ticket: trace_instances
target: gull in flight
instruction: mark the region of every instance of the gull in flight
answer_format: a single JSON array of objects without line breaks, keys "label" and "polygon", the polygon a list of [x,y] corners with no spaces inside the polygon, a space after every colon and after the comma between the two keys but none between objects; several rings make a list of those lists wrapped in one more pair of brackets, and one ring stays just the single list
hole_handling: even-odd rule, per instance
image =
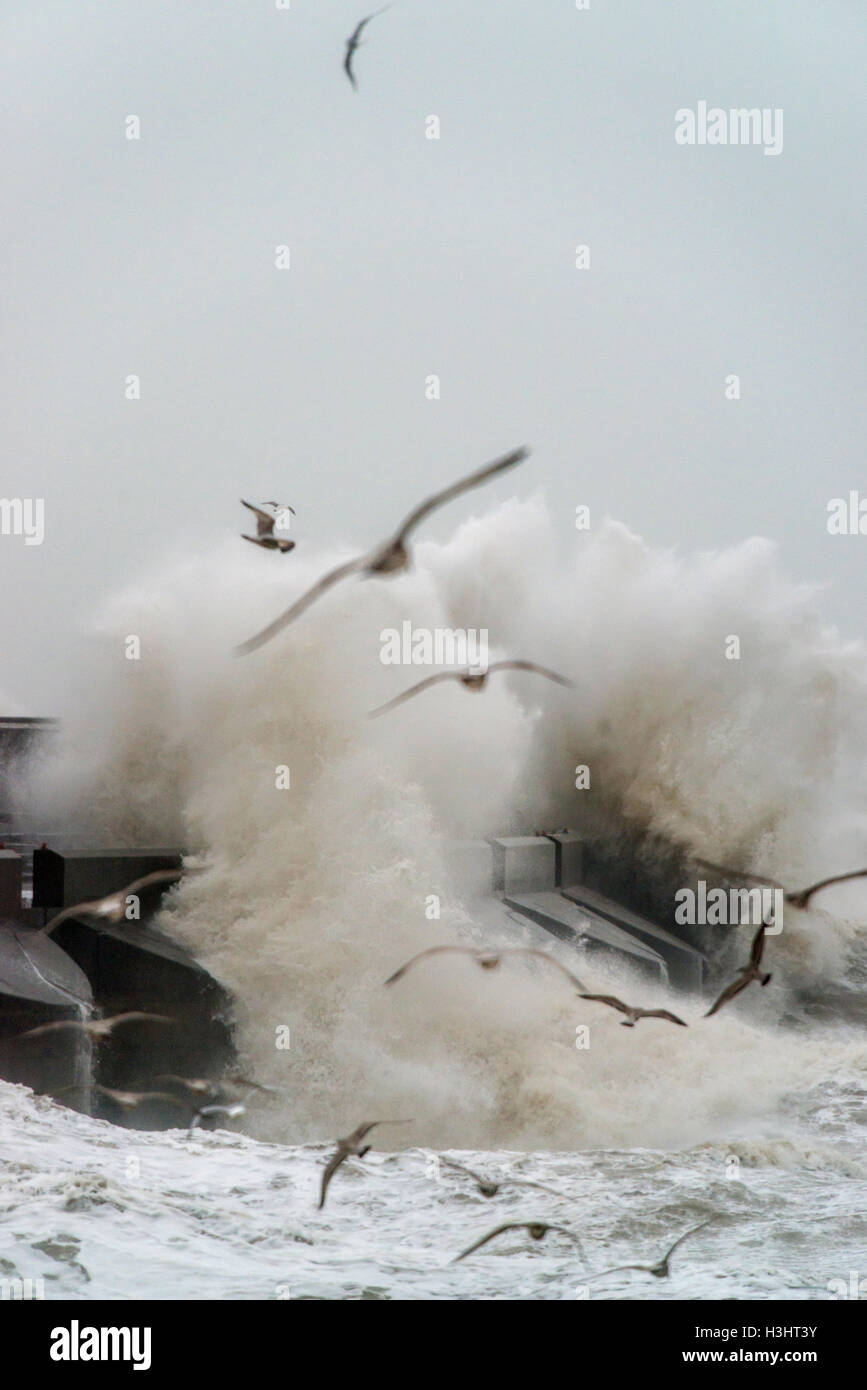
[{"label": "gull in flight", "polygon": [[762,973],[761,964],[765,942],[765,923],[759,927],[753,940],[749,964],[739,969],[739,975],[720,995],[704,1016],[709,1017],[717,1012],[740,993],[753,981],[757,981],[764,987],[769,983],[772,977],[771,973]]},{"label": "gull in flight", "polygon": [[230,1105],[210,1104],[199,1107],[193,1115],[188,1132],[188,1138],[202,1123],[203,1119],[217,1115],[223,1115],[232,1119],[240,1117],[246,1113],[246,1107],[238,1102]]},{"label": "gull in flight", "polygon": [[637,1264],[628,1264],[603,1271],[587,1277],[593,1279],[603,1277],[611,1273],[626,1270],[637,1270],[649,1273],[657,1278],[664,1278],[669,1277],[670,1271],[669,1264],[675,1250],[692,1235],[716,1221],[718,1217],[714,1216],[687,1231],[677,1239],[659,1261],[653,1265]]},{"label": "gull in flight", "polygon": [[407,516],[393,536],[366,554],[337,566],[323,576],[282,614],[265,628],[236,649],[239,654],[246,655],[264,645],[302,613],[337,582],[351,574],[358,573],[366,577],[393,574],[406,570],[411,562],[407,543],[409,535],[431,512],[462,494],[480,485],[489,478],[517,465],[528,456],[529,450],[520,448],[476,470],[466,477],[427,498]]},{"label": "gull in flight", "polygon": [[496,671],[509,670],[531,671],[565,687],[574,688],[574,683],[549,669],[527,660],[503,660],[492,663],[482,672],[474,672],[470,667],[462,670],[440,672],[424,679],[386,703],[370,712],[369,717],[376,717],[394,708],[434,685],[444,681],[457,680],[468,690],[478,692],[485,689],[489,676]]},{"label": "gull in flight", "polygon": [[361,45],[361,36],[365,28],[372,19],[385,12],[392,5],[386,5],[361,20],[351,35],[346,41],[346,51],[343,67],[354,90],[358,90],[352,63],[356,51]]},{"label": "gull in flight", "polygon": [[[286,553],[292,550],[296,544],[294,540],[277,537],[274,532],[277,517],[240,498],[242,504],[255,514],[257,525],[257,533],[255,537],[242,534],[242,538],[261,547]],[[293,507],[273,502],[269,502],[262,505],[278,508],[278,513],[288,510],[295,516]]]},{"label": "gull in flight", "polygon": [[148,1102],[157,1101],[168,1102],[186,1109],[185,1103],[176,1096],[166,1092],[155,1091],[135,1092],[114,1089],[95,1082],[92,1089],[109,1098],[124,1110],[131,1111]]},{"label": "gull in flight", "polygon": [[138,1021],[147,1021],[172,1024],[177,1021],[171,1017],[140,1011],[132,1011],[119,1014],[109,1018],[83,1021],[77,1020],[63,1020],[42,1025],[18,1035],[22,1039],[40,1036],[68,1029],[78,1030],[95,1039],[100,1039],[111,1036],[115,1028],[123,1024]]},{"label": "gull in flight", "polygon": [[336,1171],[349,1156],[364,1157],[371,1147],[370,1143],[366,1145],[362,1142],[372,1129],[382,1124],[402,1124],[411,1123],[411,1120],[382,1121],[362,1122],[349,1136],[336,1140],[337,1148],[327,1163],[322,1176],[319,1209],[324,1207],[328,1187]]},{"label": "gull in flight", "polygon": [[[793,892],[784,890],[784,901],[801,909],[806,909],[812,896],[821,890],[834,884],[867,876],[867,868],[826,877],[804,889]],[[694,862],[725,875],[754,881],[758,883],[768,883],[779,888],[783,887],[773,879],[734,869],[700,858]]]},{"label": "gull in flight", "polygon": [[565,1195],[539,1182],[505,1176],[496,1181],[484,1177],[468,1167],[454,1160],[441,1155],[437,1155],[438,1162],[442,1165],[471,1178],[476,1184],[481,1195],[487,1198],[495,1197],[503,1185],[508,1186],[528,1187],[544,1191],[562,1199]]},{"label": "gull in flight", "polygon": [[193,1095],[216,1097],[222,1093],[226,1087],[246,1088],[265,1093],[279,1093],[282,1088],[258,1083],[237,1073],[232,1073],[220,1078],[188,1078],[173,1074],[160,1074],[155,1079],[169,1082],[185,1089]]},{"label": "gull in flight", "polygon": [[76,904],[64,909],[39,930],[41,934],[48,934],[64,921],[86,915],[104,917],[115,922],[122,920],[126,909],[126,898],[149,886],[177,881],[185,871],[181,869],[155,871],[135,880],[119,890],[100,899]]},{"label": "gull in flight", "polygon": [[562,1226],[539,1222],[518,1222],[503,1224],[494,1229],[463,1251],[453,1259],[452,1263],[460,1261],[503,1233],[514,1230],[526,1230],[534,1241],[541,1241],[550,1230],[565,1235],[576,1244],[581,1253],[581,1247],[577,1236]]},{"label": "gull in flight", "polygon": [[474,959],[481,968],[488,970],[498,967],[505,956],[523,956],[538,957],[552,965],[563,974],[579,992],[585,988],[579,979],[556,958],[541,950],[529,947],[511,947],[495,951],[455,945],[441,945],[428,948],[414,956],[395,971],[384,983],[389,986],[395,983],[409,972],[415,964],[425,958],[446,953],[467,955]]},{"label": "gull in flight", "polygon": [[622,1024],[625,1027],[634,1027],[641,1018],[659,1018],[664,1019],[680,1026],[688,1026],[683,1020],[669,1011],[662,1009],[649,1010],[630,1006],[614,996],[598,994],[582,993],[579,997],[608,1005],[626,1016]]}]

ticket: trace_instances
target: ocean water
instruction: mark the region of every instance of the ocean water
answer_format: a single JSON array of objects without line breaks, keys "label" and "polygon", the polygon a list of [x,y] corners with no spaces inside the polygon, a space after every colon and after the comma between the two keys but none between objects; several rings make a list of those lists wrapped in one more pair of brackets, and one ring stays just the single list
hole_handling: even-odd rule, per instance
[{"label": "ocean water", "polygon": [[[111,844],[184,844],[202,868],[166,897],[162,920],[233,993],[241,1067],[281,1095],[253,1101],[232,1134],[138,1133],[107,1125],[10,1086],[1,1086],[0,1270],[45,1279],[47,1297],[536,1297],[723,1298],[826,1297],[828,1281],[867,1276],[866,1157],[865,884],[830,889],[767,943],[773,982],[705,1021],[706,1002],[631,978],[627,967],[580,966],[589,986],[682,1014],[690,1029],[649,1021],[625,1030],[611,1010],[577,1001],[555,971],[509,962],[491,974],[456,956],[426,963],[390,990],[382,982],[408,955],[439,942],[491,938],[475,919],[450,848],[456,839],[600,822],[774,876],[792,888],[867,861],[867,659],[821,622],[820,597],[787,580],[769,543],[754,539],[729,552],[688,557],[656,551],[613,521],[559,548],[543,500],[509,503],[462,524],[447,544],[421,543],[409,576],[343,583],[270,646],[243,660],[231,651],[341,555],[239,555],[231,542],[138,581],[82,633],[82,668],[57,697],[64,738],[19,786],[21,819]],[[380,663],[381,633],[408,619],[417,627],[486,627],[493,655],[533,658],[574,679],[569,691],[519,675],[495,678],[482,696],[444,686],[374,722],[365,713],[428,672]],[[317,1182],[329,1140],[368,1118],[405,1118],[411,1127],[374,1132],[375,1151],[337,1173],[324,1212],[316,1212]],[[436,1170],[435,1152],[458,1154],[480,1171],[524,1174],[563,1194],[509,1188],[488,1201],[460,1176]],[[456,1266],[449,1262],[468,1243],[504,1220],[562,1223],[582,1241],[507,1235]],[[719,1220],[681,1247],[667,1281],[634,1272],[587,1278],[625,1260],[655,1261],[683,1230],[714,1214]],[[591,792],[574,790],[576,764],[591,767]],[[723,957],[738,964],[749,947],[735,934]],[[124,659],[124,638],[141,637],[141,660]],[[741,637],[741,660],[724,659],[729,635]],[[590,1026],[590,1047],[576,1048],[576,1027]],[[279,767],[291,769],[289,789],[276,787]]]}]

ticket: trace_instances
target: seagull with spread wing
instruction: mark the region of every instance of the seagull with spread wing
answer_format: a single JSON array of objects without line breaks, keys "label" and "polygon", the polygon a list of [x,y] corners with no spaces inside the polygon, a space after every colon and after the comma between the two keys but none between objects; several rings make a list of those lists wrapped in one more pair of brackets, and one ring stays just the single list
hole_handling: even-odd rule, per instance
[{"label": "seagull with spread wing", "polygon": [[575,1234],[562,1226],[539,1222],[518,1222],[503,1224],[494,1229],[463,1251],[453,1259],[452,1263],[460,1261],[503,1233],[515,1230],[526,1230],[534,1241],[541,1241],[548,1232],[552,1231],[564,1235],[573,1241],[581,1252],[580,1242]]},{"label": "seagull with spread wing", "polygon": [[[241,503],[256,515],[257,535],[253,537],[242,533],[242,538],[263,548],[286,553],[292,550],[296,544],[294,540],[275,536],[274,531],[278,517],[240,498]],[[294,508],[274,502],[268,502],[263,505],[276,508],[279,514],[288,511],[295,515]]]},{"label": "seagull with spread wing", "polygon": [[126,899],[146,888],[157,884],[177,881],[185,871],[181,869],[155,871],[133,881],[121,889],[98,900],[82,902],[66,908],[52,918],[39,930],[41,934],[48,934],[66,920],[88,915],[104,917],[114,922],[122,920],[126,910]]},{"label": "seagull with spread wing", "polygon": [[324,1207],[328,1188],[333,1176],[344,1161],[351,1156],[364,1157],[372,1145],[362,1143],[372,1128],[383,1125],[412,1123],[410,1120],[387,1120],[383,1121],[362,1122],[349,1136],[336,1140],[337,1148],[327,1163],[322,1176],[319,1209]]},{"label": "seagull with spread wing", "polygon": [[763,923],[758,929],[753,940],[749,964],[739,969],[737,977],[720,995],[704,1016],[709,1017],[713,1015],[745,989],[751,982],[756,981],[763,987],[769,983],[772,977],[771,973],[762,972],[761,965],[765,942],[765,924]]},{"label": "seagull with spread wing", "polygon": [[423,959],[442,954],[458,954],[471,957],[483,969],[490,970],[498,967],[505,956],[520,956],[540,958],[556,968],[579,992],[585,988],[579,979],[555,957],[542,950],[530,947],[509,947],[498,950],[480,949],[457,945],[440,945],[426,949],[409,959],[384,982],[388,986],[394,984],[409,972],[414,965]]},{"label": "seagull with spread wing", "polygon": [[649,1010],[628,1005],[615,996],[589,993],[580,993],[579,998],[602,1003],[622,1013],[626,1016],[622,1024],[625,1027],[634,1027],[641,1018],[660,1018],[684,1027],[688,1026],[682,1019],[665,1009],[657,1009]]},{"label": "seagull with spread wing", "polygon": [[171,1017],[140,1011],[129,1011],[105,1019],[85,1020],[63,1020],[44,1024],[18,1035],[19,1039],[38,1037],[69,1029],[81,1031],[95,1040],[110,1037],[115,1029],[123,1024],[141,1021],[172,1024],[177,1021]]},{"label": "seagull with spread wing", "polygon": [[495,1197],[503,1186],[527,1187],[542,1191],[563,1199],[565,1195],[544,1184],[531,1180],[504,1176],[495,1181],[479,1174],[465,1165],[443,1155],[437,1155],[437,1160],[441,1165],[470,1178],[476,1185],[481,1195],[487,1198]]},{"label": "seagull with spread wing", "polygon": [[361,36],[366,26],[376,17],[392,7],[391,5],[387,5],[367,16],[360,21],[346,42],[346,49],[343,67],[354,90],[358,88],[352,64],[356,50],[361,46]]},{"label": "seagull with spread wing", "polygon": [[486,465],[441,491],[430,496],[410,513],[393,536],[365,555],[343,563],[325,574],[281,615],[265,628],[236,649],[239,654],[246,655],[267,643],[308,608],[323,594],[341,580],[355,573],[368,577],[394,574],[406,570],[411,562],[407,543],[410,535],[430,513],[462,494],[522,462],[528,455],[528,449],[520,448]]},{"label": "seagull with spread wing", "polygon": [[657,1278],[665,1278],[670,1276],[670,1260],[676,1249],[690,1237],[719,1219],[716,1215],[687,1231],[677,1239],[659,1261],[653,1265],[637,1264],[629,1264],[602,1271],[596,1274],[588,1276],[588,1279],[600,1278],[612,1273],[627,1270],[636,1270],[649,1273]]},{"label": "seagull with spread wing", "polygon": [[502,660],[490,664],[484,671],[474,671],[470,668],[460,670],[440,672],[424,679],[381,706],[370,712],[369,717],[377,717],[391,710],[436,684],[446,681],[455,680],[460,682],[467,690],[479,692],[485,689],[489,676],[495,672],[507,670],[530,671],[564,687],[574,688],[573,682],[551,670],[528,660]]}]

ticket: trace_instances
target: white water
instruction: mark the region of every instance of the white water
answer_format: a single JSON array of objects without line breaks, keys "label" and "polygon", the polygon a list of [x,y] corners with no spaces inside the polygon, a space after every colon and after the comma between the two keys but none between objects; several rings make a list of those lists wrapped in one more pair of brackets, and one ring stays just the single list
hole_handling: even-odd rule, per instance
[{"label": "white water", "polygon": [[[431,962],[388,991],[381,982],[407,955],[472,926],[448,852],[452,839],[612,818],[635,834],[654,831],[710,858],[759,869],[794,887],[867,860],[867,663],[863,649],[822,627],[814,597],[780,575],[772,547],[755,539],[730,552],[687,559],[655,552],[615,523],[581,535],[564,557],[542,502],[512,503],[461,527],[448,545],[421,544],[409,577],[342,584],[266,649],[239,661],[230,648],[273,616],[339,555],[275,557],[218,546],[118,597],[91,636],[85,690],[65,707],[66,751],[40,770],[25,795],[27,813],[116,844],[185,842],[207,866],[181,885],[162,924],[186,941],[234,994],[243,1067],[287,1089],[286,1101],[250,1107],[246,1133],[280,1145],[307,1144],[347,1130],[366,1116],[412,1116],[411,1145],[509,1151],[535,1172],[562,1175],[576,1215],[598,1230],[599,1257],[640,1258],[710,1210],[735,1210],[748,1224],[715,1235],[714,1271],[687,1296],[768,1296],[774,1266],[842,1277],[864,1247],[863,1174],[852,1152],[863,1135],[867,1046],[859,997],[849,987],[867,913],[864,884],[831,890],[768,944],[775,980],[706,1022],[701,999],[664,998],[690,1021],[690,1032],[654,1022],[623,1030],[613,1012],[576,1004],[557,978],[510,964],[488,976],[461,959]],[[369,1156],[377,1176],[346,1181],[368,1204],[338,1198],[323,1264],[300,1243],[290,1257],[315,1291],[375,1286],[424,1297],[462,1290],[513,1296],[522,1283],[504,1260],[480,1257],[445,1277],[431,1268],[467,1238],[467,1202],[492,1226],[513,1209],[452,1194],[452,1185],[417,1182],[409,1155],[389,1167]],[[168,1188],[201,1193],[202,1240],[217,1240],[233,1164],[259,1175],[232,1210],[251,1270],[233,1293],[278,1276],[285,1253],[283,1195],[267,1196],[264,1173],[285,1164],[300,1195],[285,1208],[309,1235],[315,1179],[308,1150],[263,1147],[252,1139],[208,1139],[201,1161],[162,1136],[132,1136],[16,1098],[16,1125],[32,1125],[39,1186],[74,1128],[86,1167],[101,1136],[156,1157],[143,1207],[173,1208]],[[576,680],[574,692],[522,677],[494,678],[483,697],[442,687],[376,722],[364,714],[426,672],[380,665],[380,632],[407,619],[417,626],[487,627],[496,653],[537,659]],[[546,1284],[549,1254],[537,1248],[517,1261],[532,1297],[564,1297],[574,1269]],[[663,994],[597,967],[588,982],[659,1003]],[[833,987],[841,1015],[820,1021],[807,1006]],[[725,1157],[757,1165],[743,1189],[726,1178]],[[593,792],[573,791],[576,763],[591,766]],[[142,660],[125,661],[122,638],[141,636]],[[392,1252],[400,1229],[412,1247],[406,1267]],[[575,1050],[576,1024],[591,1024],[590,1050]],[[723,659],[728,635],[741,637],[741,661]],[[425,919],[427,895],[441,896],[441,920]],[[277,765],[291,767],[291,790],[275,789]],[[291,1026],[291,1050],[274,1047],[279,1026]],[[100,1250],[97,1218],[82,1218]],[[819,1203],[834,1217],[814,1230]],[[183,1258],[171,1276],[186,1293]]]}]

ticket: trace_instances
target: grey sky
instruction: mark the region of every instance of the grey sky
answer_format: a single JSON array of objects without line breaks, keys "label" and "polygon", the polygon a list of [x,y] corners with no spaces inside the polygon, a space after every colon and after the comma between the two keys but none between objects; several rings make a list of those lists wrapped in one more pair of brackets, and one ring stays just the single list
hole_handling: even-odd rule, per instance
[{"label": "grey sky", "polygon": [[[366,9],[364,0],[222,3],[139,0],[7,0],[3,8],[0,95],[5,129],[2,497],[45,497],[46,543],[0,536],[4,607],[0,689],[30,713],[51,713],[80,648],[79,627],[107,593],[159,559],[240,529],[239,495],[291,501],[303,543],[375,540],[420,494],[520,442],[534,445],[533,461],[484,500],[543,487],[567,542],[577,502],[621,519],[655,544],[708,550],[759,532],[778,541],[792,577],[831,584],[824,610],[850,636],[864,635],[867,537],[827,535],[826,502],[867,483],[863,449],[865,10],[856,2],[669,0],[663,5],[593,0],[585,13],[568,0],[402,0],[368,26],[354,94],[341,70],[344,40]],[[704,100],[716,105],[784,108],[784,151],[676,146],[674,111]],[[124,400],[126,374],[141,375],[142,401]],[[741,401],[724,399],[726,374],[741,375]],[[427,374],[441,376],[442,400],[425,400]],[[290,245],[292,269],[274,269],[274,248]],[[576,244],[590,244],[591,269],[575,270]],[[141,140],[124,138],[128,114],[141,117]],[[425,117],[440,117],[441,140],[425,139]],[[449,511],[431,525],[441,535],[456,521]]]}]

